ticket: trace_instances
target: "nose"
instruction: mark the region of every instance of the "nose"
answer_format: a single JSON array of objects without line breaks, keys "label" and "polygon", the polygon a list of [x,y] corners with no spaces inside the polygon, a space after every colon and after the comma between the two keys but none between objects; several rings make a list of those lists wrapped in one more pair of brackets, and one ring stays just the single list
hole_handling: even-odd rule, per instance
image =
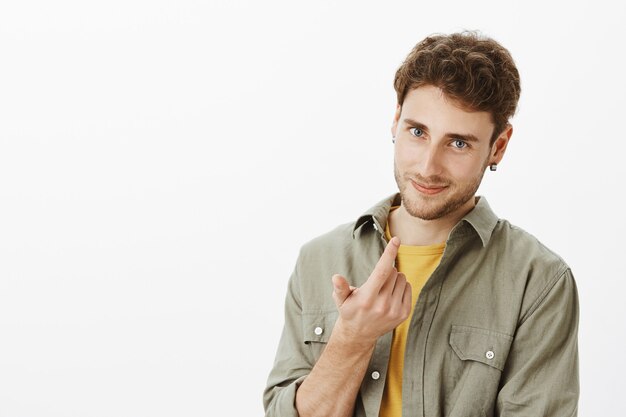
[{"label": "nose", "polygon": [[440,151],[436,145],[429,143],[429,145],[424,147],[422,156],[421,161],[421,175],[425,177],[435,176],[441,174],[441,166],[442,168]]}]

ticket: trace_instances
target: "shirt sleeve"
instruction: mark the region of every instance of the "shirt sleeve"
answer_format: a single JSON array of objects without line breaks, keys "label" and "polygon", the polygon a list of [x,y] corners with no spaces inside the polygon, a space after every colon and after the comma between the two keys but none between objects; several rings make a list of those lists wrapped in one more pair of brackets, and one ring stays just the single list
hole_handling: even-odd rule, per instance
[{"label": "shirt sleeve", "polygon": [[533,416],[555,417],[560,416],[566,417],[577,416],[579,392],[578,351],[578,322],[579,312],[577,288],[571,270],[568,268],[549,284],[528,312],[520,320],[503,374],[496,404],[496,415],[502,417]]},{"label": "shirt sleeve", "polygon": [[284,324],[273,367],[269,375],[263,395],[263,401],[266,417],[297,417],[298,413],[295,406],[295,398],[297,389],[304,379],[310,372],[314,364],[310,354],[309,346],[304,343],[302,323],[302,309],[298,278],[298,262],[289,280],[285,304],[285,315]]}]

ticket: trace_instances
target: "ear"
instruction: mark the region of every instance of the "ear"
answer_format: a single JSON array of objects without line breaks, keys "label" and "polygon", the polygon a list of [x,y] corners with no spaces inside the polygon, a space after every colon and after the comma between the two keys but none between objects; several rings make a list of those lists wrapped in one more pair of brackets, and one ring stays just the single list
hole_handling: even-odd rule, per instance
[{"label": "ear", "polygon": [[511,137],[513,132],[513,128],[511,124],[507,124],[507,125],[500,135],[498,137],[492,146],[489,161],[489,165],[494,163],[498,164],[502,159],[506,150],[509,141]]},{"label": "ear", "polygon": [[393,122],[391,128],[391,132],[393,137],[397,137],[396,136],[397,127],[401,112],[401,105],[397,104],[396,110],[394,115]]}]

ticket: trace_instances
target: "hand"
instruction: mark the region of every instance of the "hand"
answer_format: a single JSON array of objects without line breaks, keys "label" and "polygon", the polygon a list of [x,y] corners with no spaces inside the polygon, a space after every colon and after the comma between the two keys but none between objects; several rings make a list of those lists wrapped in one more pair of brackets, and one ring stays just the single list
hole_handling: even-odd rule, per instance
[{"label": "hand", "polygon": [[340,314],[336,328],[339,327],[351,340],[369,343],[375,343],[376,339],[394,328],[408,318],[412,305],[412,293],[410,284],[406,281],[406,277],[393,266],[401,240],[397,237],[393,237],[387,245],[382,255],[368,279],[360,288],[350,287],[345,277],[335,274],[332,278],[334,288],[333,297]]}]

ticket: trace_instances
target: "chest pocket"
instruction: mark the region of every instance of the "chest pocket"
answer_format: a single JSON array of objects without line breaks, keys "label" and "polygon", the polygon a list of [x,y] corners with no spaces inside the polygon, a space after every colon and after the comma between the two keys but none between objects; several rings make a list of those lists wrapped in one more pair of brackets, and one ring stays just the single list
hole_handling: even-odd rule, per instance
[{"label": "chest pocket", "polygon": [[453,325],[451,330],[449,342],[451,347],[460,359],[464,361],[471,360],[483,363],[502,371],[505,365],[513,338],[512,336],[506,334],[485,329],[467,326]]},{"label": "chest pocket", "polygon": [[335,323],[338,317],[338,311],[334,310],[335,311],[323,311],[303,312],[302,318],[303,322],[303,342],[310,347],[311,354],[314,360],[317,361],[330,337]]}]

